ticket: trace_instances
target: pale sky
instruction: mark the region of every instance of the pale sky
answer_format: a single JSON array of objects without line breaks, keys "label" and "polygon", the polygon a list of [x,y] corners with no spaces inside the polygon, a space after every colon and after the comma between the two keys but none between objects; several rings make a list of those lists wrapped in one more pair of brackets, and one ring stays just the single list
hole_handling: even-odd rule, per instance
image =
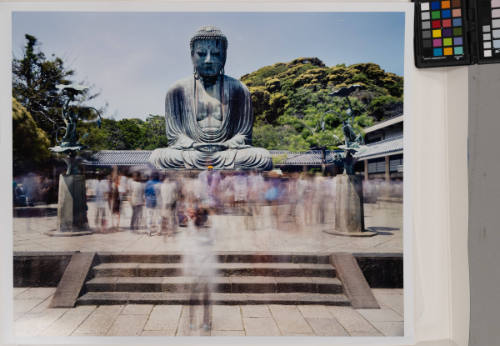
[{"label": "pale sky", "polygon": [[365,62],[375,62],[387,71],[402,75],[404,68],[404,13],[272,13],[147,13],[33,12],[13,12],[13,55],[20,58],[25,41],[24,35],[28,33],[37,37],[46,56],[53,54],[62,58],[67,67],[75,70],[77,80],[93,85],[100,95],[92,105],[99,106],[108,105],[104,116],[118,119],[136,117],[144,119],[150,114],[163,114],[165,92],[177,80],[192,74],[189,46],[189,39],[198,28],[204,25],[217,25],[228,38],[229,44],[227,61],[225,69],[226,74],[238,78],[261,67],[279,62],[287,62],[299,57],[319,57],[328,67],[340,63],[351,64]]}]

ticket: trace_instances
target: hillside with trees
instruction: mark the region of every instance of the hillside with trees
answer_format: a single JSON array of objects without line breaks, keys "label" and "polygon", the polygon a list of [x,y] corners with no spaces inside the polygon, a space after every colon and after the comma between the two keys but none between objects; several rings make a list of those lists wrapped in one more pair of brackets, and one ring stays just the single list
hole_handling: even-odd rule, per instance
[{"label": "hillside with trees", "polygon": [[348,116],[346,99],[329,95],[335,90],[355,84],[361,85],[363,89],[354,92],[348,96],[353,108],[354,126],[360,129],[373,123],[401,113],[403,105],[403,78],[392,73],[385,72],[377,64],[363,63],[346,66],[344,64],[328,67],[319,58],[299,58],[287,63],[279,63],[261,68],[256,71],[242,76],[241,81],[250,89],[255,117],[253,144],[270,149],[284,149],[300,151],[316,147],[334,148],[343,141],[342,123]]}]

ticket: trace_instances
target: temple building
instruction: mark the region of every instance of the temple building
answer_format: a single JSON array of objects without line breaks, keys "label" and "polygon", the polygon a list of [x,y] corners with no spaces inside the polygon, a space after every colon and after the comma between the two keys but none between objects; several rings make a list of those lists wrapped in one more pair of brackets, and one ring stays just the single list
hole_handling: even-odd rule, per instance
[{"label": "temple building", "polygon": [[364,129],[366,149],[357,155],[358,162],[356,166],[356,171],[362,173],[365,180],[372,179],[383,179],[387,181],[403,179],[403,115],[399,115],[371,126]]}]

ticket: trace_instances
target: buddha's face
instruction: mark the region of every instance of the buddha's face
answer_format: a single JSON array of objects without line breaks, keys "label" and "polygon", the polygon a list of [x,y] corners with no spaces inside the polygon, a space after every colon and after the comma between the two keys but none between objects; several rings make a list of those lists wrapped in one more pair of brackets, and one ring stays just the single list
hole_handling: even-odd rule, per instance
[{"label": "buddha's face", "polygon": [[222,41],[213,39],[215,40],[199,40],[194,42],[193,47],[193,51],[191,52],[193,65],[200,76],[208,77],[213,77],[218,75],[225,65],[226,55]]}]

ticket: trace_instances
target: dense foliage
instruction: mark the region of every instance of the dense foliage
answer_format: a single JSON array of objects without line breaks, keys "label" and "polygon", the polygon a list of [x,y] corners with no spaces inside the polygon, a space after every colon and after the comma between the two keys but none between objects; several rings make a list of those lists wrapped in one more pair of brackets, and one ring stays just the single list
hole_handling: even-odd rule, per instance
[{"label": "dense foliage", "polygon": [[104,119],[100,129],[94,126],[80,126],[79,131],[88,133],[88,136],[80,142],[87,145],[94,150],[135,150],[139,149],[148,150],[167,146],[167,139],[165,133],[165,120],[163,116],[157,115],[149,115],[146,121],[136,118],[131,118],[119,120],[109,119]]},{"label": "dense foliage", "polygon": [[40,49],[40,45],[34,36],[26,34],[25,37],[27,41],[21,58],[14,58],[12,64],[13,78],[12,82],[13,96],[27,111],[31,115],[38,127],[48,135],[51,145],[56,145],[57,132],[64,124],[62,117],[62,109],[65,103],[70,100],[83,119],[91,120],[96,117],[96,113],[93,109],[86,107],[85,103],[97,96],[97,94],[91,94],[91,89],[79,91],[69,95],[56,86],[61,85],[77,84],[72,78],[75,72],[64,67],[64,61],[58,57],[53,56],[49,59]]},{"label": "dense foliage", "polygon": [[348,117],[346,100],[329,95],[335,90],[341,87],[357,84],[363,86],[364,90],[355,91],[348,96],[353,108],[354,126],[360,129],[401,112],[403,103],[403,78],[392,73],[387,73],[374,63],[355,64],[350,66],[340,65],[328,67],[318,58],[300,58],[287,63],[279,63],[264,67],[240,78],[250,89],[256,120],[254,126],[253,142],[255,146],[260,146],[270,149],[306,150],[316,147],[334,148],[343,141],[342,122]]},{"label": "dense foliage", "polygon": [[30,113],[17,100],[13,98],[12,102],[13,122],[13,156],[14,170],[17,171],[26,168],[33,168],[38,165],[45,162],[51,157],[48,149],[50,142],[46,134],[37,124]]}]

